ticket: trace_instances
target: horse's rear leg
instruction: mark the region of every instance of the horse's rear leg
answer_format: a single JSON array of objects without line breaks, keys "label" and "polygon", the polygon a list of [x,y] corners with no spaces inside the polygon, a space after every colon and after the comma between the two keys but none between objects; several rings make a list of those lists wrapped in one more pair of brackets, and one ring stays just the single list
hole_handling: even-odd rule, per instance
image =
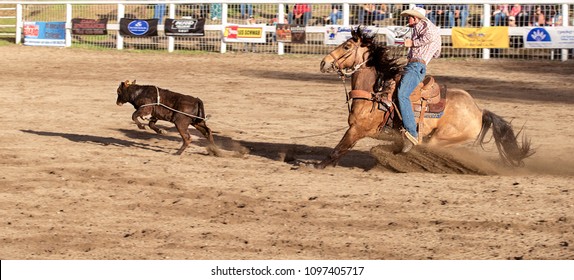
[{"label": "horse's rear leg", "polygon": [[196,124],[191,124],[199,131],[200,131],[209,142],[210,143],[207,148],[208,152],[212,155],[218,156],[222,155],[218,148],[214,142],[214,141],[211,129],[206,125],[205,121],[202,121]]},{"label": "horse's rear leg", "polygon": [[181,124],[176,122],[175,124],[177,129],[181,136],[183,141],[183,143],[179,150],[176,153],[176,155],[181,155],[186,148],[188,147],[191,142],[191,136],[188,130],[189,123]]},{"label": "horse's rear leg", "polygon": [[344,136],[328,157],[320,163],[314,166],[319,169],[322,169],[329,165],[336,166],[341,157],[347,153],[357,142],[359,140],[365,137],[365,135],[357,130],[355,126],[351,126],[346,132]]}]

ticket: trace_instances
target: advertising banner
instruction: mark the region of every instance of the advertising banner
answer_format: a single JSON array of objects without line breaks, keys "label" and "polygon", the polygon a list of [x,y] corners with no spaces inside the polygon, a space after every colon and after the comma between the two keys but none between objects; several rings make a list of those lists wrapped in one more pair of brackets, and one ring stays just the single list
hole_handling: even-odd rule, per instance
[{"label": "advertising banner", "polygon": [[71,20],[72,24],[72,34],[77,35],[107,35],[107,25],[108,19],[89,19],[75,18]]},{"label": "advertising banner", "polygon": [[291,28],[291,41],[292,43],[296,43],[305,44],[306,40],[306,27],[304,26],[295,25],[291,25],[290,30]]},{"label": "advertising banner", "polygon": [[454,27],[452,30],[452,39],[454,48],[509,48],[509,38],[508,27],[493,27],[471,28]]},{"label": "advertising banner", "polygon": [[324,43],[327,45],[339,45],[346,41],[347,40],[352,37],[351,32],[351,28],[349,27],[334,25],[326,25],[326,32],[324,35]]},{"label": "advertising banner", "polygon": [[291,26],[288,24],[277,24],[276,27],[276,41],[279,42],[291,42],[291,36],[292,38],[291,31]]},{"label": "advertising banner", "polygon": [[65,47],[65,22],[24,22],[23,25],[24,41],[24,45],[31,46],[50,46]]},{"label": "advertising banner", "polygon": [[167,36],[205,36],[204,32],[205,18],[198,19],[165,19],[164,31]]},{"label": "advertising banner", "polygon": [[130,36],[141,37],[156,36],[158,35],[157,30],[158,23],[158,19],[148,19],[142,20],[138,19],[120,18],[120,34],[123,36]]},{"label": "advertising banner", "polygon": [[528,30],[524,36],[524,48],[554,48],[558,49],[563,48],[565,49],[570,48],[574,48],[574,28],[570,27],[534,27],[526,29]]},{"label": "advertising banner", "polygon": [[226,42],[235,42],[258,43],[266,43],[265,29],[264,31],[265,25],[263,24],[257,24],[255,25],[229,25],[224,28],[223,33],[223,40]]}]

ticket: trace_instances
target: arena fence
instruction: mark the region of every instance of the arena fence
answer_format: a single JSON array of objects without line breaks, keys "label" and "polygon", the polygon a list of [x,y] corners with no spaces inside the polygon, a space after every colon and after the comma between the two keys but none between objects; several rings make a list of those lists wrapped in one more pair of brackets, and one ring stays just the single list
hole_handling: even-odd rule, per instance
[{"label": "arena fence", "polygon": [[[264,0],[252,0],[248,3],[233,0],[219,1],[168,0],[164,1],[102,1],[3,1],[0,6],[0,34],[7,35],[13,34],[15,42],[19,44],[23,42],[24,24],[28,22],[65,22],[65,46],[72,46],[94,48],[160,50],[165,51],[250,52],[286,54],[325,54],[333,49],[333,45],[326,45],[324,39],[328,27],[333,24],[344,26],[366,25],[377,34],[377,38],[382,42],[388,42],[392,28],[406,25],[405,19],[400,17],[400,12],[416,5],[423,5],[440,29],[443,40],[442,57],[451,58],[504,58],[534,60],[567,60],[573,58],[573,49],[524,48],[523,35],[534,26],[542,26],[547,29],[562,28],[574,36],[574,3],[570,0],[553,0],[549,1],[533,0],[521,0],[522,15],[514,17],[514,25],[508,16],[503,19],[496,19],[495,12],[500,1],[443,1],[409,1],[408,5],[400,1],[388,0],[374,4],[380,12],[376,17],[368,18],[362,10],[366,2],[349,0],[337,2],[318,0],[306,0],[310,10],[299,24],[305,27],[305,40],[301,43],[284,42],[276,40],[276,24],[292,23],[295,1],[284,0],[280,3]],[[454,27],[489,27],[495,25],[508,26],[509,48],[454,48],[451,34]],[[262,25],[266,35],[265,40],[257,43],[229,42],[221,39],[228,25],[244,25],[249,24]],[[120,32],[120,22],[121,18],[159,19],[157,36],[148,37],[122,36]],[[168,19],[205,19],[204,36],[167,36],[164,31],[164,21]],[[96,19],[106,19],[107,34],[97,35],[76,35],[71,32],[73,18]],[[453,11],[452,5],[467,5],[468,11],[464,17]],[[331,17],[332,5],[340,5],[340,17]],[[539,14],[545,15],[542,21]],[[451,21],[452,16],[454,20],[454,26]]]}]

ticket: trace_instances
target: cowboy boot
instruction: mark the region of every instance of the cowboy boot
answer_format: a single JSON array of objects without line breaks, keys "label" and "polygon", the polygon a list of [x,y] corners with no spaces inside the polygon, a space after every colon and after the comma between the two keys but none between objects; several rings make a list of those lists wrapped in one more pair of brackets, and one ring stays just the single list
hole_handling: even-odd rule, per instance
[{"label": "cowboy boot", "polygon": [[401,152],[403,153],[407,153],[408,152],[416,145],[418,145],[418,140],[407,131],[405,131],[403,135],[403,147]]}]

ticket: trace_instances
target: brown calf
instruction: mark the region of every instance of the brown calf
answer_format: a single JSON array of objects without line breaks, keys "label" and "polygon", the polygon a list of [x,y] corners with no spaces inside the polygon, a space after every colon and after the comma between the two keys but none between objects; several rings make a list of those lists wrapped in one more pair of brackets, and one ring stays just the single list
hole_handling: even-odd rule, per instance
[{"label": "brown calf", "polygon": [[136,110],[132,115],[132,119],[140,129],[145,129],[145,125],[138,120],[138,117],[143,119],[144,116],[151,115],[149,123],[149,127],[159,134],[164,132],[156,126],[156,121],[161,120],[168,121],[174,123],[182,138],[183,144],[176,154],[179,155],[187,148],[191,141],[191,136],[187,130],[190,124],[203,134],[211,144],[207,148],[209,153],[213,155],[219,155],[218,149],[214,142],[211,130],[206,125],[203,103],[199,98],[174,92],[151,85],[137,85],[135,79],[133,82],[127,81],[121,82],[117,90],[117,99],[116,104],[120,106],[126,103],[132,104]]}]

